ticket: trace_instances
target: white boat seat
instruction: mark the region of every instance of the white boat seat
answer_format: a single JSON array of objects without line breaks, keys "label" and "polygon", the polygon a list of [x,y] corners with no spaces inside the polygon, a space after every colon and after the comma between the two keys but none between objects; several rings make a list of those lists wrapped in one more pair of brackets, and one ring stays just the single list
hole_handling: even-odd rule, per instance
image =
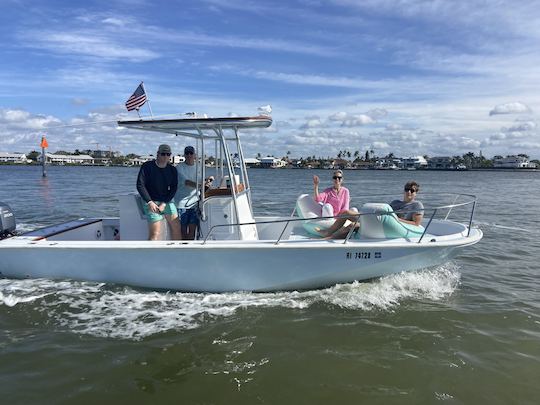
[{"label": "white boat seat", "polygon": [[360,216],[360,237],[364,238],[383,239],[406,238],[414,238],[419,237],[424,233],[424,226],[417,226],[401,222],[388,204],[382,203],[367,203],[362,206],[360,213],[365,214]]},{"label": "white boat seat", "polygon": [[307,194],[303,194],[298,197],[295,208],[298,217],[304,219],[315,218],[311,221],[302,221],[302,225],[309,234],[320,237],[321,236],[318,230],[323,230],[329,228],[334,223],[335,219],[314,219],[322,216],[322,205],[314,201],[312,196]]}]

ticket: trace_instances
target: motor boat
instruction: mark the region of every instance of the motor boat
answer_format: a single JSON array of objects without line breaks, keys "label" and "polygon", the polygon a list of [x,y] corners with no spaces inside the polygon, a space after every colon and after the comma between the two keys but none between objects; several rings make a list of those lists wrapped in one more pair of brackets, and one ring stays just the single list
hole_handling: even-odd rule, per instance
[{"label": "motor boat", "polygon": [[[483,231],[472,225],[476,196],[462,194],[453,196],[451,202],[426,208],[422,233],[397,237],[374,231],[380,218],[393,213],[361,210],[351,221],[360,224],[360,232],[351,231],[344,240],[326,240],[316,234],[317,226],[326,226],[336,218],[323,217],[319,206],[305,196],[300,196],[290,216],[254,216],[251,197],[251,188],[240,139],[240,132],[267,128],[273,123],[269,115],[251,117],[141,119],[117,121],[120,127],[169,134],[191,138],[199,156],[204,157],[213,147],[216,164],[209,168],[201,158],[197,160],[198,207],[200,222],[197,240],[170,240],[165,225],[162,234],[162,240],[149,241],[147,223],[143,214],[141,199],[136,193],[119,197],[119,218],[82,218],[13,236],[13,223],[7,207],[4,212],[11,226],[5,233],[0,227],[0,277],[21,278],[71,279],[120,284],[152,289],[192,292],[271,291],[316,289],[338,284],[371,279],[399,272],[415,270],[442,264],[456,255],[460,250],[481,240]],[[205,190],[204,180],[211,170],[218,187]],[[470,210],[462,222],[449,219],[452,212]]]}]

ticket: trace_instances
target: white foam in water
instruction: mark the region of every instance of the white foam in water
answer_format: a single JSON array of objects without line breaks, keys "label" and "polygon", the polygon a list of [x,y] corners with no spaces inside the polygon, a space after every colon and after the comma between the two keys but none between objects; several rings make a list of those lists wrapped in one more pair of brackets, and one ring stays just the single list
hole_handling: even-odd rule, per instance
[{"label": "white foam in water", "polygon": [[32,223],[32,224],[17,222],[16,228],[16,232],[19,233],[23,233],[31,231],[39,228],[45,226],[45,225],[37,223]]},{"label": "white foam in water", "polygon": [[238,309],[258,307],[266,308],[279,307],[294,309],[304,309],[321,302],[353,310],[390,310],[398,306],[405,299],[420,299],[439,300],[451,294],[459,286],[460,273],[455,265],[448,264],[435,269],[397,274],[367,283],[356,283],[340,285],[325,289],[301,292],[255,293],[238,292],[234,293],[210,294],[141,291],[128,288],[111,288],[103,284],[69,281],[58,282],[47,280],[0,280],[0,304],[12,307],[31,304],[38,305],[36,309],[60,327],[78,333],[96,336],[138,340],[158,333],[196,328],[217,318],[232,316]]}]

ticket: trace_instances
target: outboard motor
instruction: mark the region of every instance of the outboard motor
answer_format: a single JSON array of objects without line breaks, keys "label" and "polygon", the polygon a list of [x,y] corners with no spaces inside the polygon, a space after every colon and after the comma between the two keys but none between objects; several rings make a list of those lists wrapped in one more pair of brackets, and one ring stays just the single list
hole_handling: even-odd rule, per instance
[{"label": "outboard motor", "polygon": [[15,217],[12,211],[8,205],[4,203],[0,202],[0,240],[10,236],[13,236],[15,231],[16,226]]}]

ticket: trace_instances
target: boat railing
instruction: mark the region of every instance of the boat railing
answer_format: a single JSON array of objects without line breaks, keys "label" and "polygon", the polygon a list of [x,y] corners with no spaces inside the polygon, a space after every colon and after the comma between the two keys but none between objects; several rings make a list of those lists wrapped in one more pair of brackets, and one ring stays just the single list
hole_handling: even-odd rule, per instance
[{"label": "boat railing", "polygon": [[[363,213],[359,212],[356,214],[348,215],[323,216],[312,218],[302,218],[294,217],[295,213],[294,209],[290,217],[276,220],[257,221],[229,224],[217,224],[212,226],[209,230],[204,239],[203,244],[207,242],[215,229],[226,227],[236,227],[269,224],[274,224],[283,223],[284,226],[274,244],[280,244],[287,229],[291,223],[300,222],[308,222],[331,219],[347,218],[353,225],[345,238],[343,243],[347,243],[352,236],[361,216],[368,215],[388,215],[404,213],[404,210],[400,210],[385,212],[377,212]],[[422,234],[417,243],[421,243],[429,228],[435,218],[441,211],[448,210],[443,220],[447,220],[452,210],[460,207],[471,206],[471,211],[468,217],[468,229],[467,236],[469,238],[477,200],[476,196],[468,194],[452,194],[454,197],[453,203],[441,205],[434,207],[424,207],[424,213],[431,212],[427,223]],[[463,202],[458,202],[459,198],[470,198]],[[445,194],[432,194],[440,197]],[[368,198],[373,198],[373,195]]]},{"label": "boat railing", "polygon": [[[435,216],[442,211],[448,210],[442,220],[447,220],[454,209],[460,207],[471,206],[471,210],[468,219],[468,226],[467,237],[469,237],[471,230],[477,199],[476,195],[463,193],[422,193],[422,199],[432,199],[439,200],[445,198],[454,198],[451,204],[444,203],[431,208],[424,206],[424,214],[427,212],[431,212],[428,222],[424,229],[424,231],[418,241],[420,243],[426,234]],[[378,195],[373,195],[358,197],[351,197],[351,201],[382,199],[389,201],[393,195],[383,194],[376,194]],[[376,215],[398,214],[405,211],[392,211],[394,212],[382,213],[377,213]],[[351,237],[353,232],[351,231],[347,236],[346,241]],[[457,202],[462,198],[468,199],[463,202]]]}]

